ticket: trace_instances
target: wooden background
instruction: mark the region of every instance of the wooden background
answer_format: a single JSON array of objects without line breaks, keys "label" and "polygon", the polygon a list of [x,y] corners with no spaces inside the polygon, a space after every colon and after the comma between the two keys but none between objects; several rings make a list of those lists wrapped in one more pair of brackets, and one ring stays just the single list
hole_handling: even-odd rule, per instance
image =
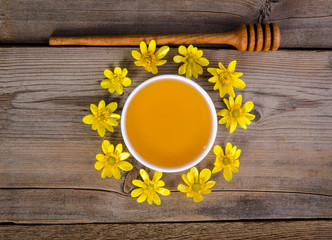
[{"label": "wooden background", "polygon": [[[50,1],[27,0],[23,1],[1,0],[0,6],[0,107],[0,239],[76,239],[123,239],[162,238],[173,239],[250,238],[327,239],[332,236],[332,147],[332,60],[331,1],[183,1]],[[228,141],[242,149],[239,171],[228,184],[219,173],[212,177],[217,183],[212,193],[206,196],[203,202],[196,204],[175,188],[181,181],[181,173],[165,174],[163,178],[171,192],[170,196],[162,198],[162,206],[150,206],[146,203],[140,204],[130,197],[131,179],[137,178],[137,169],[142,167],[131,157],[129,161],[135,165],[135,170],[129,173],[122,173],[122,179],[101,179],[100,172],[94,169],[95,155],[101,152],[102,138],[88,126],[82,123],[82,117],[89,113],[89,105],[103,99],[108,102],[118,101],[120,114],[126,98],[135,87],[153,75],[134,65],[130,47],[47,47],[48,36],[54,35],[79,35],[102,34],[221,32],[230,30],[242,23],[264,22],[278,22],[282,35],[281,49],[276,52],[258,53],[240,52],[228,47],[204,47],[204,56],[210,60],[210,67],[216,67],[220,61],[226,65],[234,59],[238,60],[237,71],[245,73],[242,79],[248,84],[245,89],[235,91],[242,94],[245,101],[253,100],[256,118],[247,130],[237,129],[232,135],[220,124],[216,144],[225,146]],[[123,96],[111,95],[98,85],[104,79],[103,70],[118,66],[127,67],[133,85],[125,89]],[[196,81],[209,93],[218,111],[225,107],[211,83],[206,82],[210,75],[206,70]],[[171,60],[178,50],[174,47],[166,57],[169,63],[159,68],[159,74],[177,73],[178,65]],[[123,142],[119,126],[113,134],[107,133],[105,137],[115,143]],[[198,167],[213,167],[214,157],[212,151]]]}]

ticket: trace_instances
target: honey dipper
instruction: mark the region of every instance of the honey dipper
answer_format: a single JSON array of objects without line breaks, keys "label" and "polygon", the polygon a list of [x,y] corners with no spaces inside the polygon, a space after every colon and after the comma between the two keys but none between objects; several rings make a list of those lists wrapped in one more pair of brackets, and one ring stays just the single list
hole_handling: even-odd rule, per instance
[{"label": "honey dipper", "polygon": [[226,44],[234,46],[240,51],[274,51],[279,48],[281,41],[280,29],[276,23],[265,24],[249,24],[248,25],[242,24],[232,31],[224,33],[207,33],[160,35],[136,35],[114,36],[87,36],[69,37],[51,36],[49,40],[49,45],[78,45],[101,46],[130,46],[139,45],[141,41],[150,42],[153,38],[160,45],[203,44]]}]

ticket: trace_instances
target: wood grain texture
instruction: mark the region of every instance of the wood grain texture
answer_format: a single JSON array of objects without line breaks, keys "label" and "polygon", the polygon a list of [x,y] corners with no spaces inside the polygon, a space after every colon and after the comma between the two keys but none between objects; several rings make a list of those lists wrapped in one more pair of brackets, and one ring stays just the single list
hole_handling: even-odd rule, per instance
[{"label": "wood grain texture", "polygon": [[[134,66],[130,48],[48,48],[4,48],[0,49],[0,179],[0,222],[49,223],[128,222],[231,220],[236,219],[327,218],[332,218],[332,178],[331,173],[332,161],[332,83],[331,79],[332,65],[331,51],[282,51],[258,54],[247,52],[243,53],[233,50],[204,50],[204,56],[210,60],[210,67],[216,67],[220,60],[226,65],[233,59],[238,59],[237,71],[244,72],[243,80],[247,83],[247,88],[235,92],[243,95],[244,101],[252,100],[255,105],[253,112],[257,118],[246,130],[238,129],[232,134],[223,125],[218,127],[218,136],[215,143],[224,146],[230,142],[242,149],[240,170],[228,184],[219,173],[211,177],[218,183],[201,204],[196,204],[177,191],[177,185],[182,182],[180,173],[163,175],[166,185],[172,192],[171,196],[162,198],[162,205],[149,207],[147,203],[139,204],[128,195],[131,187],[126,180],[127,173],[123,173],[120,180],[102,179],[99,171],[94,169],[95,155],[101,152],[102,138],[87,125],[82,123],[82,118],[89,113],[89,105],[103,99],[107,102],[118,101],[120,114],[125,100],[134,88],[152,75],[141,68]],[[127,67],[133,85],[125,89],[123,96],[111,95],[98,85],[104,79],[103,70],[117,66]],[[216,111],[225,108],[217,91],[213,91],[213,85],[206,80],[211,76],[205,69],[203,74],[196,80],[208,93],[215,103]],[[159,74],[176,73],[179,66],[171,60],[177,52],[175,48],[166,57],[169,63],[159,68]],[[114,134],[107,133],[104,139],[111,139],[112,144],[122,142],[120,127],[116,127]],[[211,152],[197,167],[213,167],[215,155]],[[134,159],[130,157],[129,162],[136,164]]]},{"label": "wood grain texture", "polygon": [[302,0],[300,4],[291,0],[246,0],[234,1],[230,0],[216,1],[209,0],[205,1],[187,1],[179,0],[163,1],[135,0],[119,1],[99,1],[85,0],[81,1],[67,0],[52,1],[28,0],[24,1],[14,0],[0,0],[0,43],[24,43],[47,44],[50,36],[114,35],[135,34],[168,34],[191,33],[217,33],[230,31],[240,24],[250,24],[268,22],[277,22],[281,29],[282,38],[281,47],[286,48],[332,48],[332,42],[331,20],[332,12],[331,1],[321,0],[316,1]]},{"label": "wood grain texture", "polygon": [[19,239],[58,239],[64,240],[69,239],[157,239],[256,239],[285,239],[294,240],[298,239],[302,240],[309,239],[329,239],[332,234],[332,221],[320,220],[322,221],[270,221],[226,222],[209,222],[187,223],[167,223],[133,224],[88,224],[66,225],[0,225],[0,238],[5,240],[8,239],[14,240]]}]

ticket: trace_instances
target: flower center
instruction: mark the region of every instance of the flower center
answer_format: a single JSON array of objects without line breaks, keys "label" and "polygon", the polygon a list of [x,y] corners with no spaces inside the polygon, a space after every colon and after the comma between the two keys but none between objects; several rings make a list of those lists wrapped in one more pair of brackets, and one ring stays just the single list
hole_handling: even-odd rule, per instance
[{"label": "flower center", "polygon": [[111,156],[112,157],[109,157],[107,161],[108,161],[109,164],[114,164],[116,160],[115,159],[115,158]]},{"label": "flower center", "polygon": [[236,109],[232,111],[232,115],[234,118],[238,118],[240,113],[239,114],[239,110],[237,109]]},{"label": "flower center", "polygon": [[121,80],[121,75],[117,74],[114,74],[114,76],[111,80],[111,83],[114,85],[121,85],[122,79]]},{"label": "flower center", "polygon": [[145,65],[150,66],[155,62],[155,56],[152,54],[148,52],[145,54],[144,53],[143,59],[143,63],[144,61]]},{"label": "flower center", "polygon": [[224,165],[228,165],[230,162],[231,161],[227,158],[224,158],[222,161]]},{"label": "flower center", "polygon": [[198,184],[194,184],[192,188],[195,192],[198,192],[201,188],[202,187]]},{"label": "flower center", "polygon": [[226,71],[223,71],[223,72],[219,74],[219,78],[222,84],[224,85],[228,85],[230,84],[232,79],[230,74]]},{"label": "flower center", "polygon": [[98,112],[97,116],[97,120],[99,123],[100,124],[105,122],[110,118],[110,114],[107,110],[103,110],[99,112]]},{"label": "flower center", "polygon": [[155,188],[151,185],[148,185],[148,189],[149,191],[153,191],[154,189]]},{"label": "flower center", "polygon": [[188,63],[191,63],[195,60],[191,57],[189,57],[187,60]]}]

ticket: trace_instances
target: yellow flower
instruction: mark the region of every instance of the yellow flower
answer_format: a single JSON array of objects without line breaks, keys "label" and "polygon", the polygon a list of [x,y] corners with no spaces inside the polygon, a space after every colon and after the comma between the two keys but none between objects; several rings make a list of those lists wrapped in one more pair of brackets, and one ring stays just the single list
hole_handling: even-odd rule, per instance
[{"label": "yellow flower", "polygon": [[168,46],[164,46],[162,47],[155,53],[156,48],[156,44],[155,40],[151,40],[149,44],[148,49],[145,42],[141,42],[140,45],[140,49],[141,53],[135,50],[132,51],[132,56],[138,61],[135,61],[135,65],[138,66],[143,66],[148,72],[152,72],[153,74],[157,74],[158,72],[157,66],[161,66],[167,62],[166,60],[161,60],[168,52],[170,48]]},{"label": "yellow flower", "polygon": [[120,67],[116,67],[114,70],[114,73],[108,69],[104,70],[104,74],[107,78],[108,79],[104,79],[101,83],[101,87],[105,89],[108,89],[110,93],[117,92],[120,96],[123,92],[123,86],[127,87],[131,85],[131,79],[127,77],[126,76],[128,72],[128,71],[125,67],[122,71]]},{"label": "yellow flower", "polygon": [[161,203],[160,197],[159,197],[158,193],[164,196],[166,196],[170,195],[170,191],[165,188],[161,188],[166,184],[161,180],[160,180],[162,176],[162,172],[157,171],[155,172],[152,180],[150,180],[149,176],[145,170],[141,169],[140,172],[141,178],[142,176],[143,181],[137,179],[132,181],[133,184],[139,188],[135,189],[131,192],[131,196],[134,197],[138,197],[137,202],[142,203],[140,202],[144,202],[147,198],[147,200],[150,205],[154,202],[156,205],[160,205]]},{"label": "yellow flower", "polygon": [[219,61],[219,68],[209,68],[206,70],[214,76],[208,79],[208,81],[212,83],[215,83],[214,90],[215,90],[219,89],[220,95],[221,98],[225,96],[225,94],[229,94],[231,97],[235,98],[235,93],[233,87],[242,89],[246,86],[245,82],[238,78],[243,75],[243,73],[235,72],[236,60],[234,60],[229,64],[227,70]]},{"label": "yellow flower", "polygon": [[116,110],[117,106],[117,102],[112,102],[105,107],[105,101],[101,100],[98,105],[98,107],[94,104],[90,104],[90,109],[92,113],[88,115],[83,118],[83,122],[86,124],[92,124],[92,129],[94,130],[98,130],[99,135],[102,137],[105,135],[106,129],[111,132],[114,132],[113,126],[118,126],[117,120],[121,119],[119,114],[112,113]]},{"label": "yellow flower", "polygon": [[237,167],[239,167],[240,163],[238,159],[242,151],[235,146],[233,148],[231,143],[227,143],[225,150],[225,155],[223,151],[223,150],[219,145],[215,145],[213,150],[216,156],[216,159],[214,165],[215,166],[212,172],[212,173],[216,173],[222,170],[223,168],[223,173],[224,177],[227,181],[231,181],[232,177],[232,171],[237,174],[238,170]]},{"label": "yellow flower", "polygon": [[205,58],[201,57],[203,56],[203,52],[202,50],[198,50],[197,47],[193,47],[193,45],[191,45],[187,48],[182,45],[178,48],[178,52],[182,55],[177,55],[173,57],[174,62],[179,63],[183,62],[184,64],[179,67],[178,72],[181,75],[186,73],[186,78],[191,78],[193,74],[194,78],[198,78],[198,74],[202,74],[204,69],[200,66],[205,66],[209,65],[209,61]]},{"label": "yellow flower", "polygon": [[210,170],[206,168],[204,169],[199,173],[196,167],[194,167],[186,174],[182,174],[182,178],[183,180],[188,186],[181,184],[178,185],[178,190],[181,192],[187,193],[187,197],[193,197],[193,201],[195,202],[199,202],[203,200],[203,198],[202,194],[207,194],[211,192],[212,191],[208,189],[211,188],[215,185],[215,181],[207,181],[209,180],[211,176],[211,172]]},{"label": "yellow flower", "polygon": [[102,144],[102,150],[105,154],[97,154],[95,159],[99,160],[95,163],[95,169],[100,170],[103,168],[101,175],[102,178],[115,176],[113,177],[118,180],[121,177],[120,172],[118,168],[119,168],[124,171],[129,171],[133,169],[132,165],[126,161],[123,160],[127,159],[130,155],[130,154],[126,152],[122,152],[123,148],[122,144],[118,144],[114,151],[114,145],[109,142],[108,140],[104,140]]},{"label": "yellow flower", "polygon": [[252,101],[249,101],[244,104],[242,108],[241,109],[242,101],[242,96],[238,95],[234,101],[233,97],[229,96],[229,100],[225,99],[223,99],[228,109],[222,109],[221,111],[217,112],[217,115],[222,116],[224,118],[220,119],[219,124],[225,124],[226,122],[226,127],[227,129],[230,125],[230,133],[234,132],[237,126],[237,122],[243,129],[247,128],[246,124],[250,126],[250,120],[251,120],[255,119],[255,115],[251,114],[248,113],[253,109],[254,105]]}]

